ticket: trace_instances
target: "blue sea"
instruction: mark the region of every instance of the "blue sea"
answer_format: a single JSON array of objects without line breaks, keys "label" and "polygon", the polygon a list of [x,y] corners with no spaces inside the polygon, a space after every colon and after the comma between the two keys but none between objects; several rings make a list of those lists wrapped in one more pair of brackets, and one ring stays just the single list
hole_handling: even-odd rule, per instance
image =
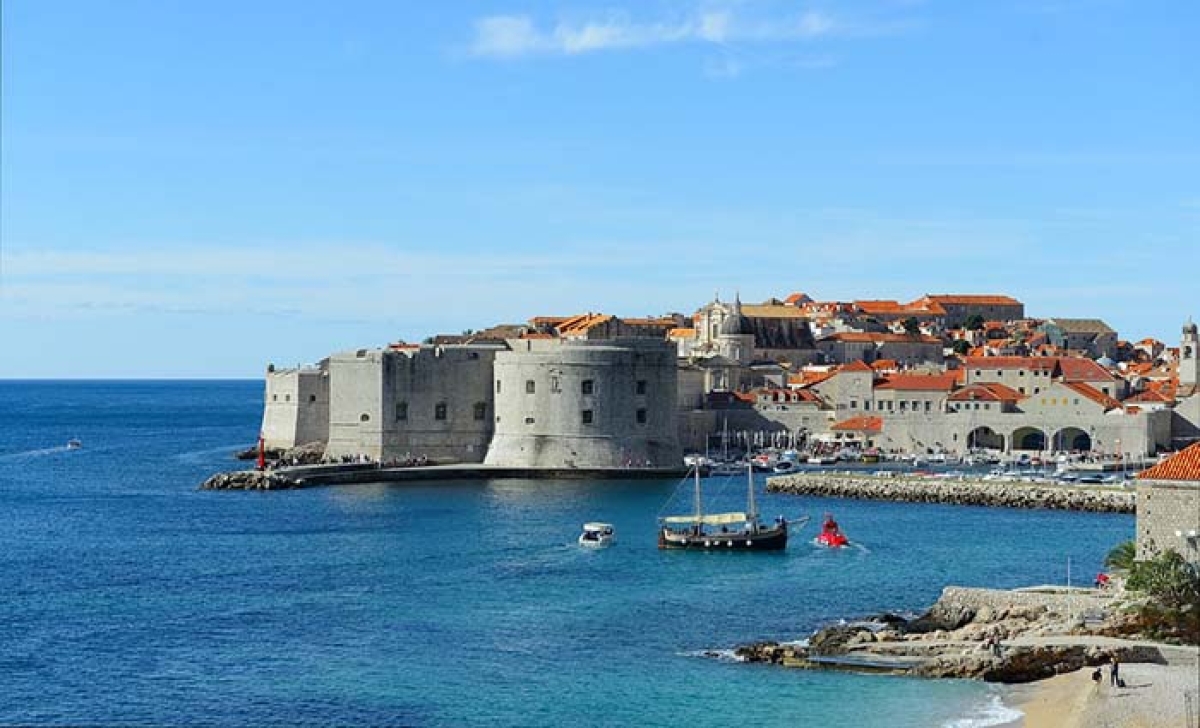
[{"label": "blue sea", "polygon": [[[839,552],[819,550],[801,538],[780,554],[661,553],[655,545],[655,519],[680,484],[671,481],[483,481],[347,486],[280,492],[205,492],[196,486],[215,471],[242,467],[230,455],[256,441],[260,421],[262,384],[256,381],[0,382],[0,725],[201,726],[246,725],[423,726],[777,726],[824,725],[890,728],[991,725],[1013,715],[1002,707],[1003,689],[979,683],[787,670],[702,656],[756,639],[802,639],[825,623],[887,610],[918,611],[932,604],[945,584],[1005,587],[1065,581],[1068,557],[1078,579],[1093,576],[1111,545],[1134,536],[1132,516],[826,500],[762,494],[766,514],[835,514],[857,547]],[[581,550],[575,543],[582,521],[616,523],[620,544],[605,550]],[[69,438],[80,438],[83,449],[66,450]]]}]

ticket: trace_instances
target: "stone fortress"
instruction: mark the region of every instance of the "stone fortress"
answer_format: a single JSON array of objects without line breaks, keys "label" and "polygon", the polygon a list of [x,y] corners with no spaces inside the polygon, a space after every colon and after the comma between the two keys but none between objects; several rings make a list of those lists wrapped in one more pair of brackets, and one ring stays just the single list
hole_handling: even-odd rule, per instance
[{"label": "stone fortress", "polygon": [[[690,316],[637,319],[598,314],[534,318],[526,325],[507,325],[477,333],[336,353],[312,367],[267,370],[262,436],[268,449],[323,442],[327,458],[364,457],[379,462],[421,457],[434,461],[537,468],[678,467],[684,450],[703,451],[733,443],[738,449],[770,445],[936,454],[986,449],[1008,453],[1084,452],[1139,459],[1200,440],[1200,351],[1195,324],[1186,324],[1179,349],[1144,340],[1145,357],[1096,320],[1025,318],[1023,303],[1006,296],[926,296],[908,304],[887,301],[821,302],[798,294],[754,306],[715,299]],[[1141,363],[1123,370],[1109,355],[1124,352]]]}]

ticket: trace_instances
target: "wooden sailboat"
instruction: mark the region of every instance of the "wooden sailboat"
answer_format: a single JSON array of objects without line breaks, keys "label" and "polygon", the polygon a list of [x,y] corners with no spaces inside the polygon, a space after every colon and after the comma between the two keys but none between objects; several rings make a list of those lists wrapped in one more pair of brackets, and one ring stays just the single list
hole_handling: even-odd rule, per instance
[{"label": "wooden sailboat", "polygon": [[693,469],[693,513],[685,515],[667,516],[660,518],[658,544],[660,549],[676,549],[722,551],[754,551],[783,550],[787,546],[789,522],[780,515],[769,527],[761,523],[756,503],[752,468],[747,464],[747,510],[743,512],[704,513],[699,469]]}]

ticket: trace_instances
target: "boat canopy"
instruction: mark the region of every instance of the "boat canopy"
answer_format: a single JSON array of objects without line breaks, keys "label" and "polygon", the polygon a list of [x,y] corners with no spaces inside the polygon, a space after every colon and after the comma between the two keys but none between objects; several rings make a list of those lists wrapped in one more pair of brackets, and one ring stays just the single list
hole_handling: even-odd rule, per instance
[{"label": "boat canopy", "polygon": [[663,523],[678,524],[690,524],[701,523],[709,525],[720,525],[747,522],[747,514],[743,512],[730,512],[726,513],[705,514],[699,518],[693,515],[689,516],[672,516],[663,518]]},{"label": "boat canopy", "polygon": [[601,532],[607,529],[611,529],[613,528],[612,524],[596,522],[588,522],[583,525],[583,529],[587,531],[596,531]]}]

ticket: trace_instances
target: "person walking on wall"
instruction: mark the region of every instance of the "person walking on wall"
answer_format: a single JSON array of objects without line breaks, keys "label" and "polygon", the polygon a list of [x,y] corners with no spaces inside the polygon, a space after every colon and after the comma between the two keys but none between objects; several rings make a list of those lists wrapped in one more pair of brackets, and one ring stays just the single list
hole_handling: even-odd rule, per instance
[{"label": "person walking on wall", "polygon": [[1119,671],[1119,660],[1115,655],[1111,658],[1110,669],[1110,687],[1118,687],[1120,682]]}]

